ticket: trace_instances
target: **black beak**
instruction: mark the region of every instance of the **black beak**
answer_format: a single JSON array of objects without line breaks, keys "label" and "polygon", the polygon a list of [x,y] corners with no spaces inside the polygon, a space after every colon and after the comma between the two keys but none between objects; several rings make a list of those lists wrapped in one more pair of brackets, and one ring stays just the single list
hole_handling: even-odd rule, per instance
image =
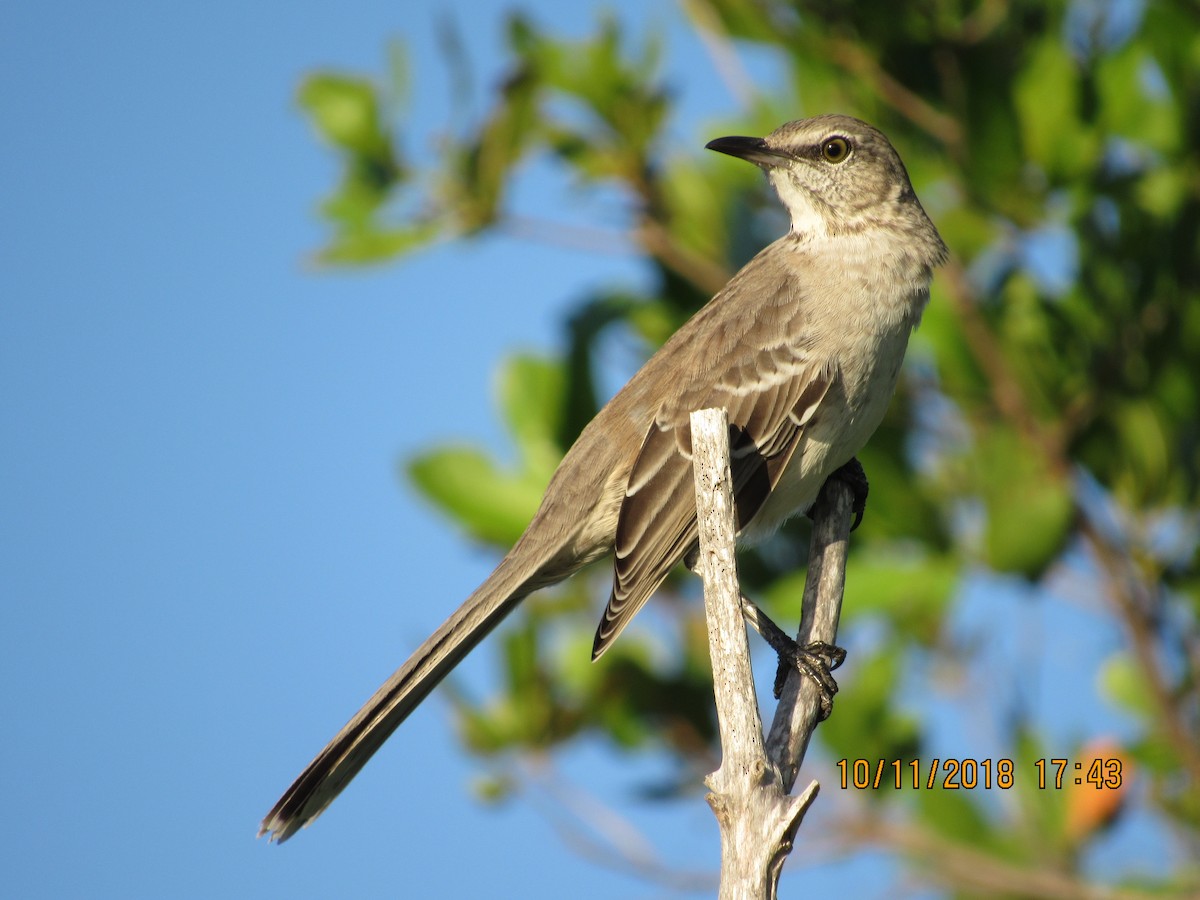
[{"label": "black beak", "polygon": [[714,139],[706,144],[706,148],[729,155],[760,165],[775,165],[786,155],[774,149],[770,149],[763,138],[740,136],[728,136]]}]

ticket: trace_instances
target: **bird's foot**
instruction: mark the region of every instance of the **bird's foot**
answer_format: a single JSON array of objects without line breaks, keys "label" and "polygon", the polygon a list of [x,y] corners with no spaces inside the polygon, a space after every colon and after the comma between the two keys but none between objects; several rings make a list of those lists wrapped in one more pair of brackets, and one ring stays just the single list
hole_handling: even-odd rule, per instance
[{"label": "bird's foot", "polygon": [[861,524],[865,510],[869,488],[869,484],[864,469],[855,456],[848,461],[830,475],[826,483],[836,479],[841,481],[851,488],[854,498],[852,508],[855,518],[850,530],[854,531]]},{"label": "bird's foot", "polygon": [[804,646],[792,641],[791,646],[779,651],[779,662],[774,687],[774,696],[779,699],[788,674],[794,669],[814,680],[821,689],[820,710],[820,722],[830,717],[833,706],[833,698],[840,688],[831,673],[845,661],[846,652],[843,648],[821,641],[816,641]]},{"label": "bird's foot", "polygon": [[782,630],[748,598],[741,595],[743,616],[777,654],[779,661],[773,692],[776,699],[780,698],[787,674],[795,670],[812,678],[821,689],[821,722],[832,712],[833,696],[838,690],[838,686],[831,673],[841,665],[846,656],[846,650],[820,640],[802,647]]}]

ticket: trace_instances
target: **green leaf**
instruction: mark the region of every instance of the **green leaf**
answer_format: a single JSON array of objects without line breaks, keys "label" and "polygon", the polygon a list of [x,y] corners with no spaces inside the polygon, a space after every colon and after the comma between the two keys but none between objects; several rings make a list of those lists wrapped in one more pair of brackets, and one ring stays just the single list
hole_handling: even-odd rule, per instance
[{"label": "green leaf", "polygon": [[338,265],[364,265],[386,262],[422,248],[437,238],[440,229],[435,223],[427,223],[414,226],[388,229],[368,229],[340,234],[336,236],[316,254],[316,261],[321,264]]},{"label": "green leaf", "polygon": [[1191,172],[1172,166],[1160,165],[1145,174],[1138,182],[1137,197],[1142,207],[1148,212],[1161,219],[1168,220],[1174,219],[1188,198],[1189,184],[1193,176]]},{"label": "green leaf", "polygon": [[455,218],[462,233],[470,234],[491,225],[500,217],[503,200],[516,166],[542,134],[538,107],[539,93],[543,87],[538,71],[525,66],[514,73],[504,82],[500,97],[481,127],[464,141],[451,144],[444,154],[446,164],[439,180],[441,199],[447,213]]},{"label": "green leaf", "polygon": [[952,298],[947,295],[941,279],[935,278],[931,294],[931,300],[922,318],[921,326],[914,334],[913,347],[927,349],[935,358],[942,389],[947,395],[969,408],[987,396],[988,385],[977,358],[973,355],[963,330],[961,317],[956,313]]},{"label": "green leaf", "polygon": [[927,637],[933,637],[959,580],[961,563],[952,557],[927,557],[916,548],[907,554],[897,547],[887,547],[853,555],[848,571],[845,598],[846,610],[851,618],[874,613],[883,614],[916,630],[917,623],[925,623],[931,630]]},{"label": "green leaf", "polygon": [[[933,789],[914,792],[924,820],[942,834],[956,842],[969,846],[990,843],[991,829],[979,805],[972,801],[972,791],[941,788],[942,780],[952,773],[942,768],[939,772],[938,785]],[[969,758],[970,754],[966,752],[962,758]]]},{"label": "green leaf", "polygon": [[1139,492],[1132,497],[1135,503],[1158,495],[1171,474],[1172,454],[1167,424],[1153,400],[1148,401],[1134,400],[1123,405],[1118,412],[1118,425],[1132,482],[1131,489],[1136,485]]},{"label": "green leaf", "polygon": [[471,789],[475,796],[485,804],[496,805],[507,800],[519,791],[520,786],[511,775],[500,773],[490,773],[472,778]]},{"label": "green leaf", "polygon": [[1098,673],[1098,687],[1100,694],[1115,706],[1139,719],[1145,719],[1151,708],[1149,700],[1149,688],[1142,673],[1130,655],[1124,651],[1112,655],[1105,661]]},{"label": "green leaf", "polygon": [[1039,164],[1047,173],[1065,176],[1077,176],[1091,168],[1099,147],[1080,117],[1080,71],[1059,33],[1047,32],[1037,41],[1015,84],[1014,99],[1020,124],[1022,145],[1027,158]]},{"label": "green leaf", "polygon": [[1149,82],[1157,66],[1150,48],[1142,42],[1133,41],[1116,53],[1103,56],[1096,65],[1096,80],[1101,110],[1101,121],[1106,131],[1120,135],[1140,145],[1149,147],[1160,153],[1168,154],[1176,152],[1180,139],[1181,123],[1167,90],[1156,91],[1149,88]]},{"label": "green leaf", "polygon": [[503,365],[499,377],[499,402],[504,419],[519,448],[524,468],[548,482],[563,453],[557,441],[560,431],[566,385],[562,363],[522,353],[508,358]]},{"label": "green leaf", "polygon": [[300,104],[308,113],[321,135],[333,145],[367,158],[390,157],[390,139],[383,129],[375,86],[370,81],[359,77],[324,72],[311,75],[302,82],[298,97]]},{"label": "green leaf", "polygon": [[423,494],[450,515],[475,538],[507,547],[520,535],[535,513],[546,483],[535,477],[508,474],[498,469],[490,457],[478,450],[466,448],[444,448],[419,455],[407,465],[408,475]]},{"label": "green leaf", "polygon": [[1058,555],[1066,541],[1074,510],[1071,486],[1065,476],[1051,472],[1039,452],[1008,429],[997,427],[980,436],[971,456],[975,479],[985,505],[987,517],[984,535],[985,560],[994,571],[1019,573],[1031,579],[1037,578]]}]

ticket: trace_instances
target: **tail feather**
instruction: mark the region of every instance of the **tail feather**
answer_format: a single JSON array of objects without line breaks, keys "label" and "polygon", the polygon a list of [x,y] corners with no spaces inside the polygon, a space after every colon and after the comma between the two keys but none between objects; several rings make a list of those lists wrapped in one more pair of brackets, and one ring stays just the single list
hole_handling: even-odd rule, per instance
[{"label": "tail feather", "polygon": [[314,820],[334,800],[384,742],[441,680],[536,586],[528,561],[520,565],[511,552],[490,577],[446,620],[378,690],[305,769],[264,818],[259,833],[281,843]]}]

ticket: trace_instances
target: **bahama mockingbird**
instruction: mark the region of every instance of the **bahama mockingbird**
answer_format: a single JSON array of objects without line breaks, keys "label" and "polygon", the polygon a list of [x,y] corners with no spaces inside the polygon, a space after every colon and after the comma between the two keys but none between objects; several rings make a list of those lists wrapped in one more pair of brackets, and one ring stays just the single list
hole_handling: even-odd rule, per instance
[{"label": "bahama mockingbird", "polygon": [[769,533],[792,515],[809,510],[826,478],[848,462],[875,431],[893,394],[907,342],[927,303],[932,270],[946,258],[946,247],[918,201],[900,158],[882,132],[850,116],[824,116],[787,123],[764,138],[722,137],[706,146],[761,166],[790,216],[792,229],[753,258],[641,368],[586,427],[560,464],[530,525],[489,577],[385,683],[296,780],[262,822],[261,831],[282,842],[319,815],[398,726],[463,657],[531,592],[561,581],[598,558],[614,555],[614,586],[595,638],[594,659],[607,649],[676,564],[686,559],[698,541],[688,419],[694,410],[724,406],[731,426],[732,470],[740,538]]}]

